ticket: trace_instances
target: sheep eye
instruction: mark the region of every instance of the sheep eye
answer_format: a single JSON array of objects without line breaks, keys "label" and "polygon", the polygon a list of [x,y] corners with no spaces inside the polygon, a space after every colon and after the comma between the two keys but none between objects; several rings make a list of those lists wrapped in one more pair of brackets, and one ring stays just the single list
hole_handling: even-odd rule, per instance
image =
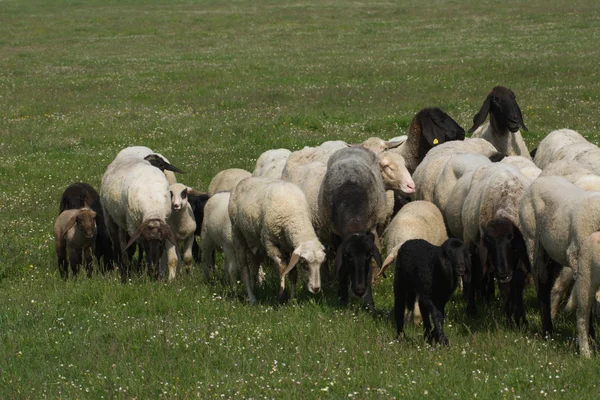
[{"label": "sheep eye", "polygon": [[182,199],[186,199],[187,197],[187,191],[185,190],[181,192],[181,197]]}]

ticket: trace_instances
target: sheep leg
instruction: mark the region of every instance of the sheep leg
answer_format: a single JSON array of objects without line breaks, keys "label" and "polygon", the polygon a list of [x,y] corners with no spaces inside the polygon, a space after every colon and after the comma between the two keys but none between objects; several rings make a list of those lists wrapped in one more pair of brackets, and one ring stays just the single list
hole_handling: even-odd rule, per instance
[{"label": "sheep leg", "polygon": [[404,331],[404,312],[406,305],[406,300],[409,296],[406,289],[402,284],[400,284],[394,298],[394,314],[396,322],[397,334],[398,338]]},{"label": "sheep leg", "polygon": [[553,321],[557,314],[559,306],[565,295],[567,293],[571,291],[574,284],[573,270],[570,268],[562,268],[560,272],[559,276],[556,281],[552,288],[551,293],[551,317]]},{"label": "sheep leg", "polygon": [[81,252],[82,254],[82,249],[76,249],[72,248],[70,249],[69,250],[69,261],[71,268],[73,276],[74,277],[76,277],[78,273],[80,265],[81,265],[82,261]]},{"label": "sheep leg", "polygon": [[551,336],[553,331],[553,327],[551,315],[550,293],[554,282],[553,271],[549,262],[547,254],[543,254],[543,250],[539,249],[537,256],[535,258],[535,263],[534,270],[536,274],[535,278],[537,290],[537,297],[541,315],[542,325],[542,332],[544,336]]},{"label": "sheep leg", "polygon": [[512,281],[508,283],[500,283],[498,284],[500,292],[502,297],[503,305],[504,312],[507,325],[510,325],[512,321],[513,311],[513,306],[514,304],[512,300],[513,291],[510,289],[513,283]]},{"label": "sheep leg", "polygon": [[444,307],[439,307],[441,308],[436,307],[434,303],[429,299],[429,305],[432,318],[434,326],[434,337],[437,342],[447,347],[449,344],[447,337],[446,337],[443,329],[444,319],[445,318]]},{"label": "sheep leg", "polygon": [[93,259],[92,248],[90,247],[85,247],[83,251],[85,263],[85,266],[88,278],[92,277],[93,265]]},{"label": "sheep leg", "polygon": [[61,276],[61,278],[65,280],[68,279],[68,269],[67,252],[66,245],[63,240],[59,240],[56,245],[57,260],[59,268],[59,272]]},{"label": "sheep leg", "polygon": [[187,238],[184,240],[183,249],[183,262],[185,266],[185,270],[187,274],[191,273],[193,259],[192,254],[192,245],[194,240],[194,236],[192,234],[191,236]]},{"label": "sheep leg", "polygon": [[428,305],[421,295],[419,301],[419,307],[420,307],[423,319],[424,333],[424,339],[430,344],[432,344],[433,337],[432,334],[432,328],[430,318],[430,309]]},{"label": "sheep leg", "polygon": [[285,279],[286,277],[285,272],[287,268],[287,263],[284,262],[283,255],[279,249],[274,242],[270,239],[263,236],[263,241],[267,255],[273,261],[275,265],[278,269],[280,280],[279,299],[280,303],[284,303],[288,300],[288,296],[287,292],[285,288]]},{"label": "sheep leg", "polygon": [[165,246],[165,250],[167,253],[167,258],[168,270],[169,274],[168,276],[168,280],[171,281],[175,279],[177,270],[178,262],[177,249],[175,245],[168,241],[166,241]]},{"label": "sheep leg", "polygon": [[513,274],[512,286],[513,300],[514,304],[513,305],[514,319],[517,327],[525,326],[527,325],[527,321],[525,313],[525,309],[523,295],[526,283],[527,277],[527,272],[522,268],[518,268]]},{"label": "sheep leg", "polygon": [[254,277],[251,273],[249,264],[254,262],[251,259],[250,251],[247,247],[243,234],[233,226],[232,233],[232,239],[233,247],[235,250],[235,255],[237,262],[237,264],[241,270],[242,280],[246,286],[248,297],[248,301],[254,305],[256,302],[256,298],[253,292],[254,288]]},{"label": "sheep leg", "polygon": [[467,313],[472,316],[476,316],[476,307],[475,303],[476,297],[476,293],[480,290],[482,275],[483,271],[482,270],[483,266],[481,264],[480,259],[477,248],[472,242],[470,248],[472,270],[471,271],[470,283],[465,285],[467,292],[467,299],[468,303],[467,308]]},{"label": "sheep leg", "polygon": [[289,272],[290,285],[291,293],[291,297],[292,299],[296,298],[296,292],[298,277],[298,268],[294,268],[293,270]]},{"label": "sheep leg", "polygon": [[347,270],[343,267],[340,269],[338,277],[339,281],[338,296],[342,305],[347,305],[349,298],[349,291],[348,284],[349,286],[348,275]]},{"label": "sheep leg", "polygon": [[593,320],[591,319],[592,307],[595,302],[596,291],[600,283],[600,231],[592,234],[583,241],[580,250],[577,265],[569,265],[574,269],[576,268],[577,274],[575,283],[577,311],[577,327],[580,353],[582,357],[590,358],[591,354],[589,339],[594,336]]},{"label": "sheep leg", "polygon": [[[229,277],[230,284],[235,284],[237,280],[237,266],[235,260],[235,254],[233,249],[228,246],[224,246],[223,250],[224,256],[224,264]],[[214,250],[212,253],[213,261],[214,259]]]},{"label": "sheep leg", "polygon": [[127,234],[124,229],[118,228],[118,242],[117,242],[120,256],[121,260],[120,266],[122,283],[126,283],[129,276],[130,262],[129,256],[127,250],[125,249],[127,245]]},{"label": "sheep leg", "polygon": [[364,306],[370,310],[371,311],[375,311],[374,302],[372,294],[372,283],[373,269],[372,267],[369,271],[367,279],[367,285],[364,297]]},{"label": "sheep leg", "polygon": [[201,263],[201,256],[200,247],[197,242],[195,236],[193,236],[192,243],[192,256],[196,263]]},{"label": "sheep leg", "polygon": [[203,274],[206,281],[210,280],[210,277],[214,271],[215,260],[214,259],[214,252],[215,244],[211,237],[208,235],[203,234],[201,243],[202,245],[201,259]]}]

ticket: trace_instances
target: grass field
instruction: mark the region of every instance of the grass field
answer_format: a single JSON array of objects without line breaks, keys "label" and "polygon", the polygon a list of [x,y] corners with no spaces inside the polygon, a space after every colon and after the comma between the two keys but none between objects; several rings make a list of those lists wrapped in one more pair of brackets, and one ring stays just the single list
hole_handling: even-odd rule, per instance
[{"label": "grass field", "polygon": [[405,342],[394,341],[391,278],[379,283],[373,291],[378,314],[368,314],[355,301],[348,309],[339,306],[333,285],[314,297],[301,288],[299,300],[279,308],[274,277],[257,294],[259,305],[246,305],[242,285],[232,289],[221,283],[204,283],[198,271],[171,284],[137,279],[123,286],[116,275],[64,282],[58,277],[52,233],[61,193],[72,182],[85,181],[98,188],[104,169],[122,147],[146,144],[188,172],[179,180],[202,190],[219,170],[232,167],[251,169],[262,151],[279,147],[296,149],[334,138],[354,142],[376,135],[386,138],[404,134],[413,115],[425,106],[440,106],[467,129],[490,89],[499,83],[514,89],[529,130],[525,136],[531,149],[552,129],[573,127],[598,145],[600,126],[600,4],[596,1],[417,1],[389,2],[240,0],[234,1],[0,0],[0,399],[77,398],[269,398],[284,399],[327,398],[597,398],[600,393],[598,357],[581,361],[576,352],[574,315],[560,314],[553,340],[540,339],[540,324],[533,288],[527,291],[529,327],[520,332],[504,326],[499,302],[481,306],[478,319],[466,318],[464,304],[457,294],[449,306],[446,332],[452,346],[446,350],[424,344],[420,327],[409,326]]}]

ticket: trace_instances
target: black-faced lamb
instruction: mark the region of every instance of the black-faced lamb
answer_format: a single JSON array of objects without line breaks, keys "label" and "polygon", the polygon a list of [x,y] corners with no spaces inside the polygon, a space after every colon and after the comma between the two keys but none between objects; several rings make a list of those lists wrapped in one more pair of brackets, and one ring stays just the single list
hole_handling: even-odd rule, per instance
[{"label": "black-faced lamb", "polygon": [[[511,156],[516,155],[530,158],[530,154],[519,130],[520,126],[526,131],[528,130],[524,123],[521,111],[513,91],[503,86],[495,86],[486,98],[477,114],[473,118],[473,125],[469,131],[473,138],[482,138],[487,140],[495,146],[498,151],[506,156]],[[489,114],[490,118],[490,122],[486,125],[482,125]]]},{"label": "black-faced lamb", "polygon": [[169,183],[164,173],[136,154],[123,156],[122,151],[108,167],[102,179],[100,198],[104,213],[107,227],[113,243],[113,251],[119,262],[122,281],[126,281],[129,275],[130,260],[126,249],[138,240],[146,256],[149,272],[153,277],[158,277],[158,268],[162,255],[166,247],[168,252],[168,263],[171,269],[177,265],[177,255],[175,249],[177,241],[171,229],[166,221],[171,213],[171,202],[169,188]]},{"label": "black-faced lamb", "polygon": [[374,242],[374,236],[377,225],[384,223],[387,214],[386,195],[378,158],[372,151],[361,147],[350,147],[336,151],[328,161],[328,167],[319,192],[318,202],[320,215],[324,225],[334,235],[336,250],[336,269],[339,280],[339,296],[343,304],[348,302],[348,284],[355,296],[364,297],[365,305],[370,308],[374,307],[371,289],[372,272],[371,263],[372,256],[381,268],[382,263],[381,256]]},{"label": "black-faced lamb", "polygon": [[96,220],[97,216],[96,212],[88,208],[83,208],[79,209],[69,209],[61,212],[55,222],[53,231],[55,240],[56,251],[60,274],[63,279],[68,279],[68,265],[70,264],[73,276],[77,275],[80,265],[85,264],[88,276],[92,274],[92,255],[94,251],[97,232],[97,227]]},{"label": "black-faced lamb", "polygon": [[290,273],[291,287],[291,297],[295,297],[297,274],[296,264],[301,260],[305,261],[308,267],[308,288],[311,293],[320,292],[320,267],[325,258],[324,248],[318,239],[311,222],[309,206],[302,190],[293,184],[279,179],[259,177],[250,177],[239,182],[231,193],[228,210],[232,225],[232,237],[237,263],[242,273],[242,279],[246,286],[250,302],[255,303],[254,288],[260,262],[267,256],[273,261],[280,277],[279,300],[284,303],[288,297],[285,288],[285,278]]},{"label": "black-faced lamb", "polygon": [[[406,304],[412,304],[417,295],[423,320],[425,339],[431,344],[433,340],[444,345],[448,345],[448,340],[443,330],[445,311],[445,306],[457,286],[459,280],[470,268],[470,255],[468,249],[459,239],[451,238],[446,241],[440,246],[435,246],[423,239],[414,239],[407,241],[401,246],[397,256],[394,280],[394,311],[398,336],[403,333],[404,325],[404,312]],[[433,322],[433,330],[431,325],[430,316]]]},{"label": "black-faced lamb", "polygon": [[97,233],[95,243],[95,249],[94,253],[102,270],[105,271],[112,269],[114,260],[112,246],[105,223],[102,209],[98,193],[91,185],[81,182],[70,184],[61,195],[59,214],[66,210],[75,209],[79,209],[88,207],[96,213]]}]

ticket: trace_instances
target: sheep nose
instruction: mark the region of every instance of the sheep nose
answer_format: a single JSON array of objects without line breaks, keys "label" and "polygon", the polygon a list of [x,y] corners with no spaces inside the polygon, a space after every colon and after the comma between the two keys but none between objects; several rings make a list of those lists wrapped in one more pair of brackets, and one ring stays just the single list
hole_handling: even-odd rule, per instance
[{"label": "sheep nose", "polygon": [[311,292],[314,294],[319,293],[321,289],[320,288],[319,286],[315,286],[311,288]]}]

